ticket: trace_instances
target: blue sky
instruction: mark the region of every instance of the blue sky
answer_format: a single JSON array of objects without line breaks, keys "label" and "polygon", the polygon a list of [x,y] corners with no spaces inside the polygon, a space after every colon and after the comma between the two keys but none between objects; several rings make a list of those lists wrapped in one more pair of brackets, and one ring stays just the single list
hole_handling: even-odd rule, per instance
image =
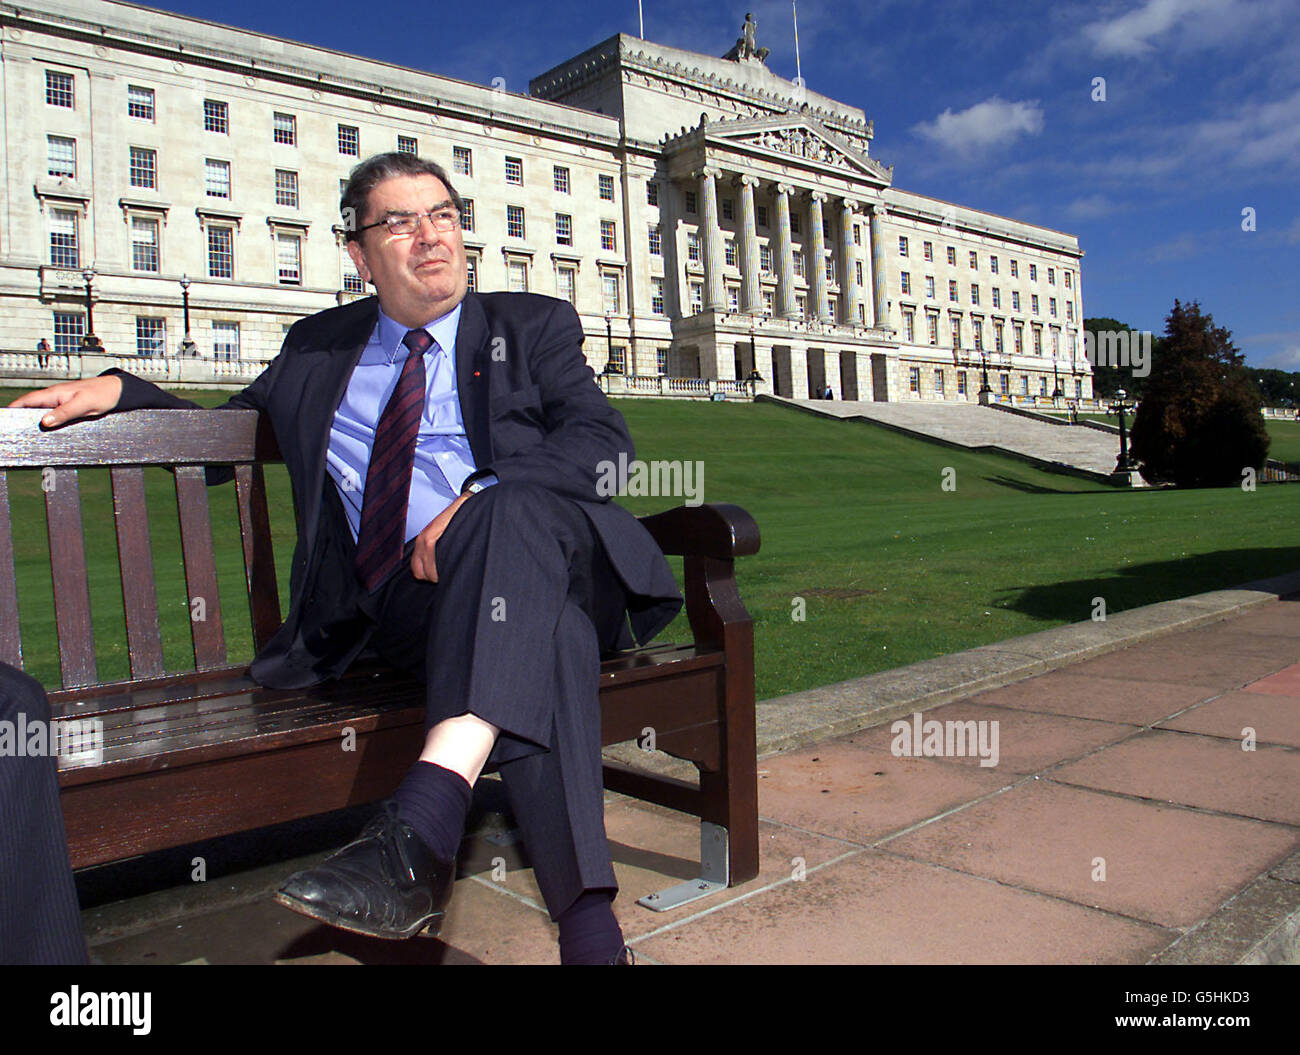
[{"label": "blue sky", "polygon": [[[1087,254],[1082,265],[1085,316],[1109,316],[1159,334],[1174,298],[1195,299],[1231,332],[1251,365],[1300,369],[1300,0],[1111,0],[1051,3],[974,0],[798,0],[801,69],[810,89],[862,108],[876,124],[872,155],[895,168],[894,181],[902,188],[1074,233]],[[619,31],[637,34],[637,0],[558,0],[448,5],[401,4],[390,0],[272,4],[250,0],[156,0],[152,6],[486,84],[503,76],[507,90],[526,94],[529,79]],[[735,41],[746,10],[754,12],[770,69],[793,78],[795,61],[790,0],[740,0],[736,3],[642,0],[648,40],[720,56]],[[1242,230],[1250,209],[1255,230]]]}]

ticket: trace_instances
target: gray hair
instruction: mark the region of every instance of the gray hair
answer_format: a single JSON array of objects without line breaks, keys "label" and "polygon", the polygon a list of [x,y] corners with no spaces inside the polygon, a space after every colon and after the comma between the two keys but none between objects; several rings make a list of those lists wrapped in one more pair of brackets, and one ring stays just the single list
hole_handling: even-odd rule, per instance
[{"label": "gray hair", "polygon": [[463,201],[442,167],[436,163],[406,152],[390,152],[371,156],[353,168],[341,197],[340,208],[347,241],[357,240],[360,236],[361,218],[365,215],[371,191],[380,183],[393,177],[430,175],[436,177],[445,185],[456,208],[464,216]]}]

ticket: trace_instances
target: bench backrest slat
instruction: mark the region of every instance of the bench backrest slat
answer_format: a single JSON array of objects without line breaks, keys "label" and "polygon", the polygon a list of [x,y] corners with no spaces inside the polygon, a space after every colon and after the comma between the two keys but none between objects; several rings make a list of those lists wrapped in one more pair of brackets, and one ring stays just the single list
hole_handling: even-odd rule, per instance
[{"label": "bench backrest slat", "polygon": [[8,474],[0,469],[0,661],[21,669],[21,635],[18,614],[16,580],[11,517],[8,489]]},{"label": "bench backrest slat", "polygon": [[76,469],[48,469],[43,475],[42,484],[45,497],[60,663],[63,688],[87,686],[98,683],[95,655],[78,474]]},{"label": "bench backrest slat", "polygon": [[261,464],[242,464],[235,468],[236,495],[247,588],[250,601],[250,612],[255,648],[261,650],[281,625],[281,614],[264,475]]},{"label": "bench backrest slat", "polygon": [[143,468],[136,467],[113,467],[111,474],[115,526],[120,568],[130,669],[133,678],[157,677],[165,674]]},{"label": "bench backrest slat", "polygon": [[205,470],[198,466],[179,466],[174,470],[181,534],[182,550],[196,669],[204,671],[226,665],[226,652],[209,511]]}]

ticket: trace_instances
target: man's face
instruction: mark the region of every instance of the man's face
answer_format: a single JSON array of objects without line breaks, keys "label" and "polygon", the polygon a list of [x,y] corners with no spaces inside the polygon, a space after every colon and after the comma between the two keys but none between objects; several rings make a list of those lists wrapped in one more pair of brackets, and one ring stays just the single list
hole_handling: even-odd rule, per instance
[{"label": "man's face", "polygon": [[[349,252],[362,278],[374,284],[384,313],[409,329],[422,326],[450,312],[465,296],[467,289],[467,269],[461,229],[448,232],[436,232],[427,218],[422,218],[414,234],[393,235],[384,224],[362,232],[359,238],[348,243]],[[371,191],[362,225],[374,223],[393,213],[426,213],[450,202],[451,195],[440,179],[428,174],[395,176],[378,183]]]}]

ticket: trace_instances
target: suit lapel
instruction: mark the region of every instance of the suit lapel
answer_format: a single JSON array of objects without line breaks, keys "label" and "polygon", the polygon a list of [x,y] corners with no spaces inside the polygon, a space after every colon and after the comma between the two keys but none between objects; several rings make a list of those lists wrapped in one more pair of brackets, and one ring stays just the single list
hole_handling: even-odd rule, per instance
[{"label": "suit lapel", "polygon": [[491,443],[488,404],[490,389],[489,382],[488,327],[485,313],[477,295],[471,292],[464,298],[456,338],[456,361],[457,391],[467,436],[477,469],[491,464],[493,453]]}]

